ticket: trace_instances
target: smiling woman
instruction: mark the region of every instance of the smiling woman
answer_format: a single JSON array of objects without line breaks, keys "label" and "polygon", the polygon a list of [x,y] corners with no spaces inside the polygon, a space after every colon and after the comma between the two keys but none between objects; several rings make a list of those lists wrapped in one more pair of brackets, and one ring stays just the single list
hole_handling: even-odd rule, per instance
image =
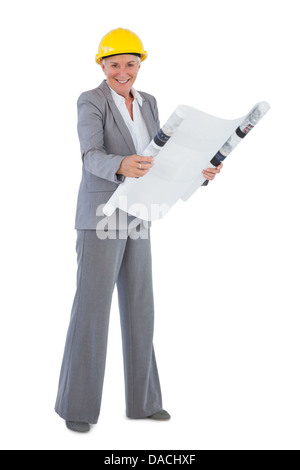
[{"label": "smiling woman", "polygon": [[153,166],[153,157],[142,156],[143,151],[160,128],[156,99],[147,93],[137,91],[133,87],[142,62],[147,56],[140,39],[131,31],[120,28],[109,33],[101,40],[96,60],[107,77],[96,89],[83,92],[78,99],[78,130],[82,160],[82,180],[79,190],[76,216],[78,269],[77,286],[65,348],[55,410],[66,422],[68,429],[78,432],[88,432],[91,424],[96,424],[99,416],[105,368],[110,308],[115,284],[118,289],[122,333],[126,400],[126,414],[130,419],[147,418],[158,420],[167,420],[171,417],[162,407],[161,389],[153,345],[154,317],[154,308],[151,260],[150,231],[139,218],[129,218],[122,221],[118,216],[118,224],[107,238],[106,228],[100,229],[100,223],[106,217],[98,212],[126,177],[143,177]]}]

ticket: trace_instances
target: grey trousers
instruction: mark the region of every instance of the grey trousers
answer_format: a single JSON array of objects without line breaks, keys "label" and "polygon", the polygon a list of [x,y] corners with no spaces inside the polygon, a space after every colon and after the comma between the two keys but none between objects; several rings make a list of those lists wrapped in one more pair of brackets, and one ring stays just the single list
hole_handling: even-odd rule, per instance
[{"label": "grey trousers", "polygon": [[133,239],[123,231],[117,232],[117,239],[99,239],[96,230],[78,230],[76,247],[78,264],[77,279],[77,287],[72,309],[60,376],[55,410],[64,420],[85,422],[96,424],[99,419],[106,358],[109,318],[114,287],[117,283],[122,336],[125,384],[126,413],[129,418],[144,418],[162,409],[161,392],[153,345],[154,311],[151,258],[150,235],[147,228],[147,238]]}]

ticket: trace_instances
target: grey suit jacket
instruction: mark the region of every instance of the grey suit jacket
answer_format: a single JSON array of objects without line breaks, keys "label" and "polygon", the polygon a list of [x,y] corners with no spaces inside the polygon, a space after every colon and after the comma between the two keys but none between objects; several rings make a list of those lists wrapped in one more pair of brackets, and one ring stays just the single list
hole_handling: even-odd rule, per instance
[{"label": "grey suit jacket", "polygon": [[[82,160],[82,177],[78,194],[75,225],[75,229],[96,229],[98,224],[101,219],[101,215],[97,215],[97,208],[102,204],[106,203],[124,178],[116,173],[124,157],[137,153],[129,131],[119,111],[116,106],[105,79],[98,88],[82,93],[77,101],[78,113],[78,133],[80,144]],[[160,128],[157,106],[155,98],[147,93],[139,92],[143,99],[141,113],[143,117],[151,138],[155,136]],[[118,210],[114,217],[118,218]]]}]

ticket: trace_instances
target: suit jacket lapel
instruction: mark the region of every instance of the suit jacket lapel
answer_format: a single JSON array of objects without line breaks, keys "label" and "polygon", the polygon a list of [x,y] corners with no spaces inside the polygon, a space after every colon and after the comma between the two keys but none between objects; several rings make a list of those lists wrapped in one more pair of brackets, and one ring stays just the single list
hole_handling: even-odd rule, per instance
[{"label": "suit jacket lapel", "polygon": [[143,105],[140,107],[141,113],[144,119],[147,128],[151,139],[156,135],[157,131],[155,122],[152,116],[153,116],[150,107],[149,103],[143,98]]},{"label": "suit jacket lapel", "polygon": [[[105,80],[104,80],[99,87],[104,94],[106,98],[117,125],[124,138],[124,139],[128,146],[131,153],[135,155],[136,151],[135,146],[133,140],[129,131],[114,101],[109,88]],[[140,109],[151,139],[156,135],[157,131],[156,125],[149,104],[143,96],[143,103]]]},{"label": "suit jacket lapel", "polygon": [[128,146],[131,153],[132,154],[136,154],[136,151],[133,140],[127,126],[126,125],[113,99],[109,88],[105,80],[101,83],[100,88],[101,90],[104,94],[107,99],[108,103],[117,125],[124,138],[125,141]]}]

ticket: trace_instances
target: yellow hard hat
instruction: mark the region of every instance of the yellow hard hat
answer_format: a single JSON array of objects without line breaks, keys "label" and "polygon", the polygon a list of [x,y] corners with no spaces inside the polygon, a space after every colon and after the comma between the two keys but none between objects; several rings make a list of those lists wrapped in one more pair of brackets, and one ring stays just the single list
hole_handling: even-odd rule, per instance
[{"label": "yellow hard hat", "polygon": [[145,60],[148,54],[144,49],[141,41],[139,37],[134,33],[128,29],[118,28],[107,33],[101,40],[99,45],[98,54],[96,54],[96,62],[100,64],[101,59],[109,56],[121,54],[139,54],[141,57],[141,61]]}]

